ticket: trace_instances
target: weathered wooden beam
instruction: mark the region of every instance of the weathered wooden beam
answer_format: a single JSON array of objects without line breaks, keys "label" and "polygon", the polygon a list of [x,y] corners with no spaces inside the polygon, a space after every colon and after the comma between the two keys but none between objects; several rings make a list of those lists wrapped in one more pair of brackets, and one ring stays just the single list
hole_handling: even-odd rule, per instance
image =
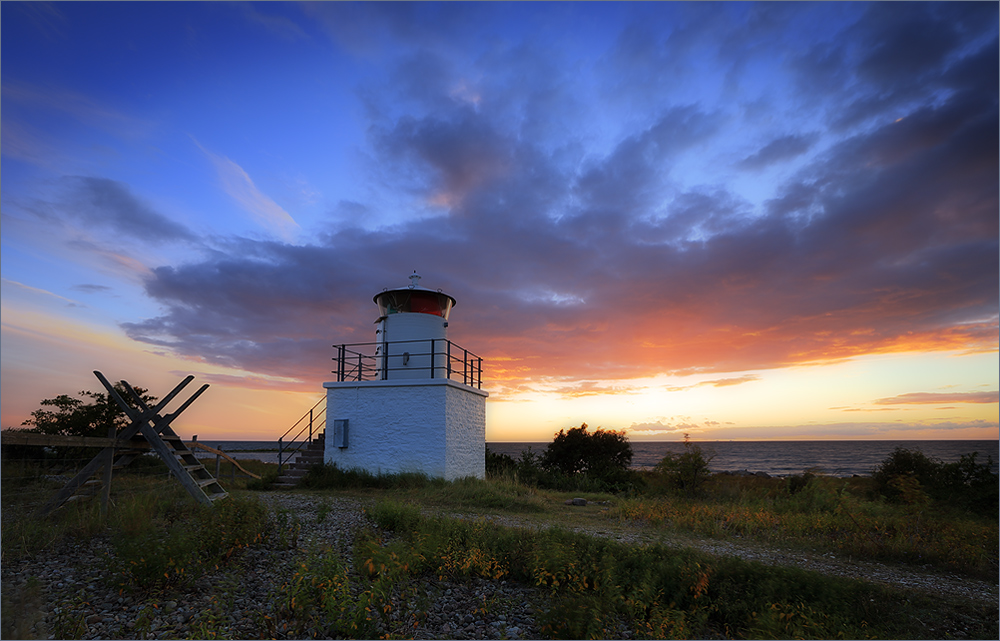
[{"label": "weathered wooden beam", "polygon": [[[114,444],[117,439],[102,437],[88,437],[44,434],[19,430],[3,430],[0,434],[0,438],[3,445],[22,445],[56,447],[108,447]],[[144,447],[148,449],[148,444],[144,441],[136,447]]]},{"label": "weathered wooden beam", "polygon": [[114,445],[116,429],[113,424],[108,427],[108,438],[112,440],[113,444],[104,450],[105,460],[102,480],[103,484],[101,496],[101,513],[102,517],[107,515],[108,508],[115,457],[115,445]]},{"label": "weathered wooden beam", "polygon": [[261,477],[247,470],[241,466],[237,460],[222,451],[205,445],[199,442],[195,441],[185,444],[189,449],[196,448],[213,453],[229,461],[243,473],[259,480]]},{"label": "weathered wooden beam", "polygon": [[[148,450],[152,448],[145,439],[133,439],[126,443],[120,438],[71,436],[45,434],[15,429],[0,430],[0,445],[15,445],[53,447],[86,447],[103,448],[115,445],[120,449],[137,450]],[[220,455],[231,461],[237,461],[224,452],[208,446],[198,441],[184,442],[188,448],[195,448]],[[248,474],[252,473],[242,470]]]},{"label": "weathered wooden beam", "polygon": [[104,463],[107,455],[107,450],[114,450],[110,447],[96,456],[74,477],[44,506],[39,510],[39,514],[43,516],[48,514],[65,503]]}]

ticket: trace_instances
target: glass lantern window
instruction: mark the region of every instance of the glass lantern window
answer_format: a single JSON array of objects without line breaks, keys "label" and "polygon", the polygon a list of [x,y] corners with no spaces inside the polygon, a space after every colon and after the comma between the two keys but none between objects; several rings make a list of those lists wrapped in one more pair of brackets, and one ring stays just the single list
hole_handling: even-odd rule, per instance
[{"label": "glass lantern window", "polygon": [[422,313],[436,315],[447,319],[453,304],[452,299],[445,294],[437,292],[417,290],[395,290],[382,293],[376,299],[379,309],[380,316],[387,316],[392,314],[404,312],[409,313]]}]

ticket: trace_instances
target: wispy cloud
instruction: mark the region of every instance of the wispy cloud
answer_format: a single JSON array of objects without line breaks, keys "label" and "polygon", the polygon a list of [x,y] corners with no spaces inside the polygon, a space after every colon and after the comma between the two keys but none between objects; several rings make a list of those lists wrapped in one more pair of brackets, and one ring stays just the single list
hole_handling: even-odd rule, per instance
[{"label": "wispy cloud", "polygon": [[725,387],[737,385],[760,380],[759,376],[751,374],[742,376],[704,381],[687,386],[675,386],[665,387],[666,391],[674,392],[678,392],[706,386],[719,387]]},{"label": "wispy cloud", "polygon": [[873,402],[879,405],[937,404],[960,403],[972,403],[976,404],[1000,402],[1000,390],[980,392],[964,392],[944,393],[922,392],[910,393],[879,399]]},{"label": "wispy cloud", "polygon": [[102,130],[119,137],[135,138],[146,135],[154,125],[150,122],[134,116],[106,104],[84,93],[57,86],[43,86],[21,81],[4,82],[2,89],[5,106],[5,112],[16,108],[19,115],[43,110],[65,114],[82,123]]},{"label": "wispy cloud", "polygon": [[289,213],[287,212],[273,200],[258,189],[249,175],[241,166],[227,157],[214,154],[206,149],[192,137],[192,139],[199,148],[212,162],[215,167],[224,191],[254,217],[258,223],[276,233],[285,240],[291,240],[299,226]]},{"label": "wispy cloud", "polygon": [[6,278],[2,278],[2,284],[15,287],[23,291],[56,299],[64,302],[71,307],[85,307],[81,303],[46,290],[24,284],[20,282],[12,280]]}]

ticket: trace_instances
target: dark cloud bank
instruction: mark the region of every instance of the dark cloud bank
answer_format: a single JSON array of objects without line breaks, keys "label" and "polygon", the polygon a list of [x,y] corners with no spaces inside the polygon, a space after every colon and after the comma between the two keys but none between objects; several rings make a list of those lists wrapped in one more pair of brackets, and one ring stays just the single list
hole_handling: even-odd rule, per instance
[{"label": "dark cloud bank", "polygon": [[[130,337],[224,364],[314,382],[329,379],[331,343],[373,340],[371,295],[385,287],[403,285],[412,269],[457,298],[451,338],[486,357],[507,357],[494,372],[590,378],[632,376],[664,371],[732,371],[902,348],[996,348],[998,297],[998,52],[995,5],[924,5],[902,12],[878,3],[842,37],[787,56],[803,105],[821,105],[826,121],[766,142],[735,165],[746,174],[816,152],[763,206],[753,206],[721,185],[681,188],[673,180],[677,159],[715,136],[720,117],[697,105],[666,105],[598,157],[583,155],[555,105],[576,109],[570,78],[517,46],[504,51],[494,73],[484,57],[483,100],[477,105],[448,94],[448,66],[426,48],[401,61],[412,81],[398,101],[403,115],[371,114],[370,143],[386,175],[417,196],[448,203],[440,215],[377,230],[342,225],[306,245],[233,238],[200,262],[156,267],[146,284],[147,294],[164,306],[162,315],[124,326]],[[77,186],[88,191],[84,213],[99,208],[123,227],[131,224],[125,210],[146,218],[174,241],[189,236],[105,181],[88,180]],[[815,152],[821,134],[841,132],[842,140]],[[730,39],[725,52],[733,67],[744,53]],[[626,52],[616,51],[605,60],[609,73]],[[639,92],[643,77],[625,76]],[[344,211],[371,204],[345,203]]]}]

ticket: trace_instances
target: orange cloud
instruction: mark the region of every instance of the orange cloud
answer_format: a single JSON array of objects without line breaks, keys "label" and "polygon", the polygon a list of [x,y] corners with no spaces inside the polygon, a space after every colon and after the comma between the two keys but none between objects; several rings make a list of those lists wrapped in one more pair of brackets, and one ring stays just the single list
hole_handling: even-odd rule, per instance
[{"label": "orange cloud", "polygon": [[1000,402],[1000,391],[995,390],[984,392],[950,393],[929,393],[925,392],[909,393],[876,400],[874,404],[883,405],[926,404],[959,403],[995,403]]}]

